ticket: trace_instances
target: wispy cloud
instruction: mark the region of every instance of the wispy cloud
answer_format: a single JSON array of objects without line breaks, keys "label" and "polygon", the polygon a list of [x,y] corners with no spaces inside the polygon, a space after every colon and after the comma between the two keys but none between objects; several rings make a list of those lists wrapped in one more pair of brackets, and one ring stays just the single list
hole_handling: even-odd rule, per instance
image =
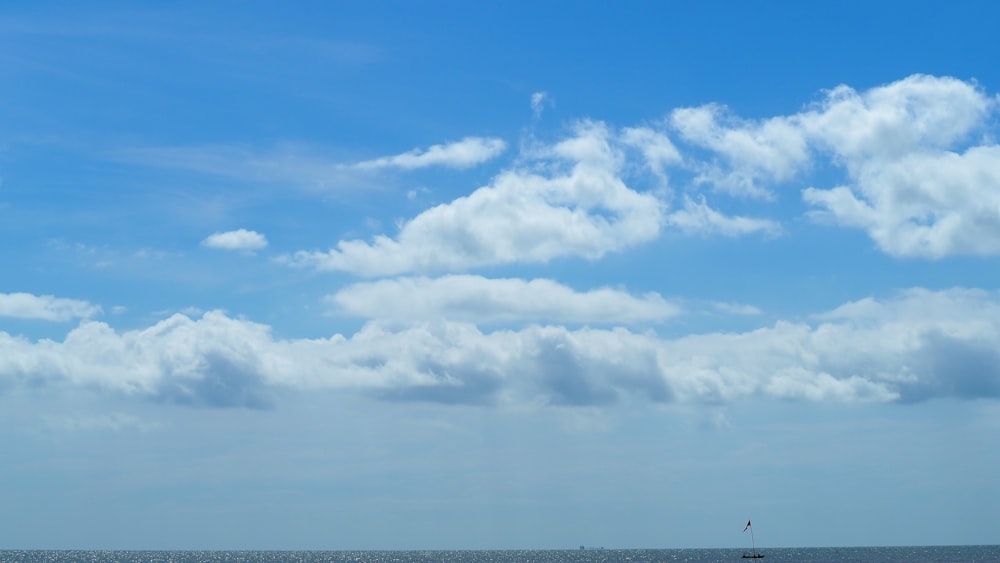
[{"label": "wispy cloud", "polygon": [[356,185],[357,174],[348,167],[322,154],[318,149],[299,146],[283,146],[267,150],[252,149],[248,147],[232,145],[204,145],[200,146],[150,147],[122,149],[113,155],[115,159],[133,164],[193,172],[249,182],[285,184],[308,189],[337,189]]},{"label": "wispy cloud", "polygon": [[209,248],[249,252],[262,249],[268,246],[268,242],[265,236],[254,231],[243,229],[214,233],[203,240],[202,245]]},{"label": "wispy cloud", "polygon": [[542,115],[543,112],[546,107],[554,105],[554,102],[549,94],[544,91],[533,92],[530,99],[531,107],[535,119],[539,119]]},{"label": "wispy cloud", "polygon": [[59,298],[49,295],[38,296],[28,293],[19,292],[15,293],[0,293],[0,317],[8,317],[62,322],[77,319],[83,319],[91,317],[99,313],[101,308],[86,301],[73,299]]},{"label": "wispy cloud", "polygon": [[708,206],[703,198],[697,202],[686,196],[683,201],[683,207],[668,214],[665,220],[669,225],[688,235],[709,234],[716,234],[732,237],[736,237],[754,233],[762,233],[773,236],[781,233],[781,226],[775,221],[736,216],[728,216]]},{"label": "wispy cloud", "polygon": [[752,305],[739,303],[715,302],[711,304],[715,310],[728,315],[754,316],[762,314],[762,311],[757,307]]},{"label": "wispy cloud", "polygon": [[480,324],[519,322],[606,324],[659,322],[678,314],[681,309],[654,293],[636,296],[623,291],[607,288],[579,292],[551,280],[490,279],[472,275],[453,275],[440,278],[400,278],[351,285],[325,298],[344,312],[370,319],[415,322],[425,319],[442,319]]},{"label": "wispy cloud", "polygon": [[495,138],[468,137],[457,142],[433,145],[425,149],[415,149],[399,154],[355,162],[334,159],[324,149],[296,144],[283,145],[268,149],[257,149],[244,146],[220,144],[216,145],[162,147],[143,147],[123,149],[113,154],[114,159],[133,164],[180,170],[251,182],[286,184],[308,189],[335,190],[376,184],[373,174],[388,170],[413,170],[435,166],[462,169],[478,165],[497,157],[506,150],[506,142]]},{"label": "wispy cloud", "polygon": [[506,150],[506,144],[503,140],[495,138],[467,137],[459,141],[451,143],[434,145],[425,149],[416,149],[396,155],[377,158],[356,163],[353,167],[362,170],[372,170],[390,168],[397,168],[405,170],[423,168],[431,166],[441,166],[453,168],[468,168],[495,158]]},{"label": "wispy cloud", "polygon": [[267,39],[255,37],[242,43],[242,47],[249,51],[275,53],[292,60],[306,57],[329,64],[370,65],[384,61],[384,53],[376,44],[354,41],[332,40],[295,36],[293,37],[278,37]]},{"label": "wispy cloud", "polygon": [[665,133],[649,127],[631,127],[623,129],[622,141],[627,145],[637,148],[641,151],[650,170],[663,179],[667,178],[667,168],[681,163],[683,159],[679,151],[675,145]]}]

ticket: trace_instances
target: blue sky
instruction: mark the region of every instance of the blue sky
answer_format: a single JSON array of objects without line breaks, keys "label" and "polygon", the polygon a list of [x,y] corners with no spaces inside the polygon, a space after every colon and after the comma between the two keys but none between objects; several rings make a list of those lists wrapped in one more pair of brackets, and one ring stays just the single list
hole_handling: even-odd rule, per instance
[{"label": "blue sky", "polygon": [[656,547],[742,547],[744,521],[753,517],[759,545],[780,546],[996,543],[1000,414],[1000,78],[994,56],[997,9],[990,3],[794,2],[611,3],[555,2],[174,3],[155,8],[126,3],[13,3],[0,12],[0,279],[0,547],[16,548],[242,548],[325,549]]}]

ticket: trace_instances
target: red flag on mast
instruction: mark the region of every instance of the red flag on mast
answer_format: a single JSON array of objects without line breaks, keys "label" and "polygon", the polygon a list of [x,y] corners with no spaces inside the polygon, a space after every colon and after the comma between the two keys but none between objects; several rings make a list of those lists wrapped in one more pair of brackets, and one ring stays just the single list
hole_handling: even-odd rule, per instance
[{"label": "red flag on mast", "polygon": [[751,526],[751,523],[749,519],[748,521],[745,528],[743,532],[745,533]]}]

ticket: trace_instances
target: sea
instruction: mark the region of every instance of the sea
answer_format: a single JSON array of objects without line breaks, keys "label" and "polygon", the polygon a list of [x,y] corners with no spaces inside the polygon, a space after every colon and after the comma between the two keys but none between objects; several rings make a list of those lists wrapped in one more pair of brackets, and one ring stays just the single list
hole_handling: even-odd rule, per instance
[{"label": "sea", "polygon": [[[740,549],[576,549],[570,550],[366,551],[134,551],[14,550],[0,551],[0,563],[281,563],[285,562],[296,563],[652,563],[669,562],[704,563],[745,561]],[[877,563],[1000,562],[1000,545],[986,546],[868,547],[833,548],[779,548],[758,550],[766,556],[760,560],[766,563],[786,562],[809,563]]]}]

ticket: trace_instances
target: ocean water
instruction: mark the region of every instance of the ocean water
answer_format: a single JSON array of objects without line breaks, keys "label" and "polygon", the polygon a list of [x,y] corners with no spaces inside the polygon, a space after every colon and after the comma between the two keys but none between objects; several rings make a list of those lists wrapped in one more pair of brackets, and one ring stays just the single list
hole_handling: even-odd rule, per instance
[{"label": "ocean water", "polygon": [[[665,562],[704,563],[741,561],[742,549],[589,549],[585,550],[493,550],[471,551],[74,551],[16,550],[0,551],[0,563],[283,563],[601,563],[654,563]],[[765,555],[764,562],[831,563],[922,563],[957,562],[965,563],[1000,562],[1000,546],[915,546],[910,547],[796,548],[760,549]]]}]

